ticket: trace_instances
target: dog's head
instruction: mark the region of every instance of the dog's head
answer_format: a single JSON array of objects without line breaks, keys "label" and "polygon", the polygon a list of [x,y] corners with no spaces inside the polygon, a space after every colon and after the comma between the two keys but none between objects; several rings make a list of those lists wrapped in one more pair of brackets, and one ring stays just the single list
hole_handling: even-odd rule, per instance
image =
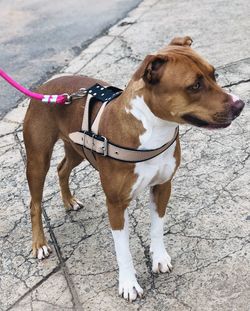
[{"label": "dog's head", "polygon": [[191,48],[192,40],[190,37],[174,38],[169,45],[153,55],[148,55],[133,76],[133,81],[140,81],[143,89],[144,98],[153,113],[160,118],[179,123],[189,123],[196,126],[210,128],[223,128],[229,126],[234,119],[239,116],[244,106],[244,102],[235,96],[226,92],[216,83],[215,70],[209,63],[200,56]]}]

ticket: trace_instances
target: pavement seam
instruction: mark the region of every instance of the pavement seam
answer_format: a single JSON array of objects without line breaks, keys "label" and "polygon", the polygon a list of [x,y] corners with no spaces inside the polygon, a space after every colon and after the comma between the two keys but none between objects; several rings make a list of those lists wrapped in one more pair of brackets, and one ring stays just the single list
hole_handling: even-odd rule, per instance
[{"label": "pavement seam", "polygon": [[23,145],[19,137],[18,136],[18,132],[15,130],[13,134],[14,134],[14,139],[17,144],[19,150],[23,161],[24,163],[25,169],[26,167],[26,163],[27,159],[26,158],[26,153],[23,147]]},{"label": "pavement seam", "polygon": [[56,272],[60,271],[61,267],[62,266],[58,265],[49,273],[45,276],[38,282],[33,286],[22,296],[14,302],[11,306],[6,309],[6,311],[8,311],[10,310],[20,302],[28,295],[36,289],[48,279],[49,279],[50,276],[55,274]]},{"label": "pavement seam", "polygon": [[[6,310],[9,310],[14,306],[20,302],[22,300],[30,293],[37,288],[42,284],[52,275],[57,272],[61,269],[64,275],[66,281],[73,300],[73,302],[72,300],[73,306],[76,311],[81,311],[83,310],[76,290],[69,274],[69,272],[61,253],[60,247],[57,241],[56,237],[50,224],[50,219],[47,214],[45,209],[43,207],[42,212],[46,223],[46,227],[48,228],[51,239],[54,246],[59,263],[52,271],[52,272],[47,275],[39,282],[32,287],[10,307]],[[16,132],[15,130],[14,132],[14,138],[16,142],[22,158],[25,167],[26,169],[26,155],[21,141]]]},{"label": "pavement seam", "polygon": [[46,223],[48,227],[50,236],[52,240],[52,242],[56,252],[56,254],[60,263],[60,266],[62,270],[67,283],[68,287],[73,299],[73,306],[76,311],[80,311],[83,310],[81,305],[80,300],[72,280],[70,276],[69,272],[61,253],[60,247],[57,241],[56,237],[50,224],[50,219],[47,214],[44,208],[43,209],[43,215]]}]

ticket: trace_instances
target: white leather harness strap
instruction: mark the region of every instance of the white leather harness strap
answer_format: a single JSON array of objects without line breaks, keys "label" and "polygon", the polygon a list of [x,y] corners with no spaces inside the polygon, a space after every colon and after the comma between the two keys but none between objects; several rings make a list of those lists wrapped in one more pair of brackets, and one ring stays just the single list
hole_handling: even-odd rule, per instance
[{"label": "white leather harness strap", "polygon": [[[95,153],[103,156],[112,158],[121,161],[134,163],[139,162],[145,161],[155,157],[163,152],[169,148],[176,140],[178,136],[179,130],[177,126],[172,140],[168,142],[159,148],[151,150],[141,150],[128,148],[121,146],[116,145],[108,141],[106,137],[99,135],[98,128],[99,130],[99,124],[103,113],[108,102],[121,93],[119,92],[114,92],[113,96],[107,98],[105,95],[105,87],[98,85],[93,86],[94,90],[89,89],[88,93],[84,111],[83,120],[82,125],[81,132],[74,132],[69,135],[70,139],[77,144],[82,145],[84,153],[89,162],[98,170]],[[92,98],[96,98],[97,95],[98,100],[102,101],[103,103],[97,114],[97,115],[91,127],[90,123],[90,116],[91,110],[90,106],[91,104]],[[96,88],[103,90],[101,96],[105,97],[103,99],[95,93]]]},{"label": "white leather harness strap", "polygon": [[[89,130],[90,108],[90,103],[92,96],[89,92],[87,95],[87,97],[84,111],[82,125],[81,129],[82,133],[83,133]],[[85,148],[84,144],[83,147],[83,151],[85,155],[86,158],[95,169],[98,170],[97,165],[96,159],[92,150],[90,149],[92,148]],[[71,138],[71,136],[69,137],[75,142],[76,142],[75,140]],[[69,134],[71,135],[73,134]]]},{"label": "white leather harness strap", "polygon": [[177,137],[179,132],[177,126],[174,136],[171,141],[164,145],[159,148],[151,150],[143,150],[131,149],[117,146],[111,143],[105,139],[103,141],[103,137],[98,135],[94,136],[89,135],[86,133],[79,132],[75,132],[70,134],[70,138],[76,143],[85,147],[101,155],[106,156],[118,160],[126,162],[135,162],[133,163],[145,161],[155,157],[163,152],[169,148],[173,144]]},{"label": "white leather harness strap", "polygon": [[91,129],[93,132],[98,134],[100,119],[101,121],[101,117],[108,102],[104,102],[101,107],[99,111],[98,112],[97,116],[96,116],[94,121],[91,127]]}]

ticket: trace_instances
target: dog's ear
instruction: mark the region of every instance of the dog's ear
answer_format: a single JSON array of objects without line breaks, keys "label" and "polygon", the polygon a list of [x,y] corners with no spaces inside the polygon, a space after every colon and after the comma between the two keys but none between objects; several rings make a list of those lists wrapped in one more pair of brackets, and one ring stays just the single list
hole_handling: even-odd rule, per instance
[{"label": "dog's ear", "polygon": [[167,56],[165,55],[148,55],[146,57],[133,76],[134,80],[138,80],[142,78],[146,83],[153,84],[157,84],[160,80],[164,70],[165,65],[167,62]]},{"label": "dog's ear", "polygon": [[177,37],[173,39],[172,40],[169,44],[170,45],[185,46],[189,46],[189,48],[192,44],[193,40],[192,41],[191,37],[187,36],[183,37]]}]

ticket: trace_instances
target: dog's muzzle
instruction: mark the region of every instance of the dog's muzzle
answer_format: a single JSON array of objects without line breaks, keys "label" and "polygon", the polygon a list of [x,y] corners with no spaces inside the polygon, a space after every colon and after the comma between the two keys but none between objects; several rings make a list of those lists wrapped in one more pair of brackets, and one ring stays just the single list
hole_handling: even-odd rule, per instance
[{"label": "dog's muzzle", "polygon": [[220,112],[215,114],[213,118],[214,121],[212,122],[207,121],[198,117],[193,114],[186,114],[182,116],[182,119],[186,121],[188,123],[195,126],[200,127],[214,129],[225,128],[229,126],[233,120],[237,118],[241,113],[245,105],[245,103],[240,99],[236,96],[232,94],[228,94],[230,99],[228,103],[227,104],[227,108],[225,112]]}]

